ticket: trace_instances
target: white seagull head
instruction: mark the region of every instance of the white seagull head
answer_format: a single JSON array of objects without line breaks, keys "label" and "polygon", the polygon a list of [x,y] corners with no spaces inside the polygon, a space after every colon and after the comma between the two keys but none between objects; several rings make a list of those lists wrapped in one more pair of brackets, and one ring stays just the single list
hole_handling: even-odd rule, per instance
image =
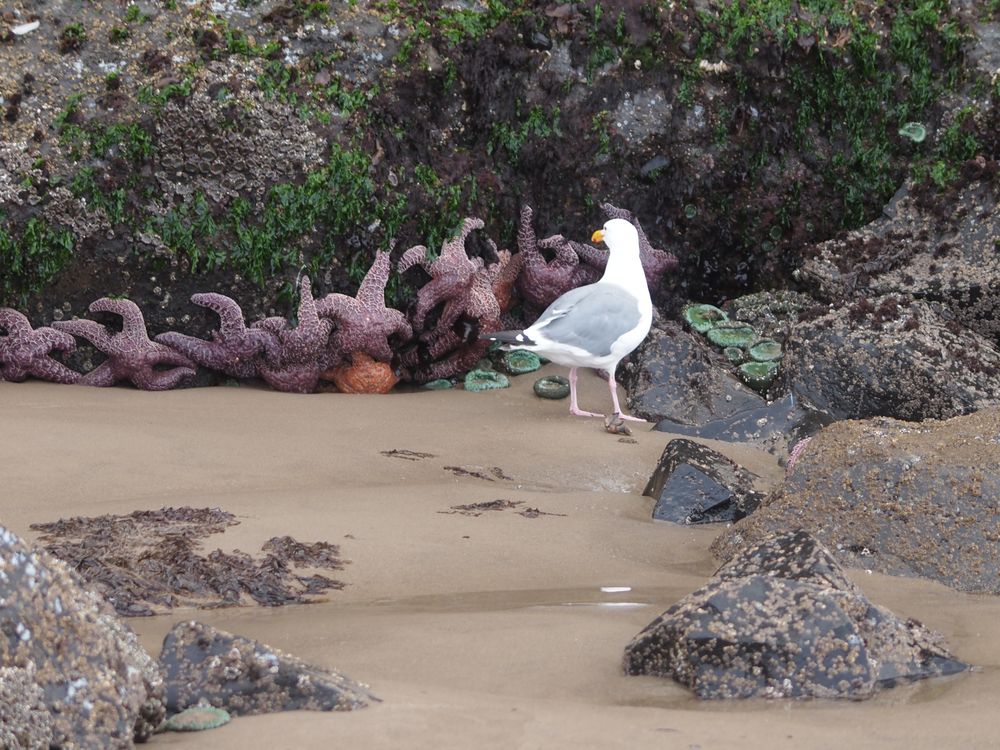
[{"label": "white seagull head", "polygon": [[601,229],[594,232],[591,239],[595,242],[605,242],[612,254],[628,252],[638,255],[639,249],[638,232],[628,220],[615,218],[606,222]]}]

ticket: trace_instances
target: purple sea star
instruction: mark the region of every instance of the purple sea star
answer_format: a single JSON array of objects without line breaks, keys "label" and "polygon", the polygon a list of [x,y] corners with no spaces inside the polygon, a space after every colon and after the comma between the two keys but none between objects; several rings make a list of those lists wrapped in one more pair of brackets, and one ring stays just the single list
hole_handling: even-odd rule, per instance
[{"label": "purple sea star", "polygon": [[[630,222],[636,228],[639,239],[640,257],[647,280],[647,286],[653,294],[659,289],[664,273],[676,269],[679,264],[678,258],[672,253],[652,246],[640,224],[630,210],[618,208],[609,203],[602,203],[601,208],[609,219],[620,218]],[[601,270],[605,267],[607,258],[607,251],[590,248],[601,254],[603,259],[600,263]],[[588,257],[587,261],[597,266],[594,258]]]},{"label": "purple sea star", "polygon": [[[94,321],[83,319],[53,322],[53,327],[88,340],[107,356],[107,360],[81,378],[78,384],[105,387],[127,379],[142,390],[166,390],[174,387],[182,380],[195,374],[195,365],[187,358],[163,344],[150,341],[142,314],[136,303],[126,299],[100,298],[89,305],[90,312],[111,312],[123,318],[123,331],[112,333],[104,326]],[[158,365],[172,366],[170,370],[157,370]]]},{"label": "purple sea star", "polygon": [[422,330],[428,313],[436,306],[443,302],[444,308],[431,334],[443,332],[451,328],[468,305],[473,277],[483,266],[481,258],[469,259],[465,249],[465,241],[472,231],[483,228],[484,224],[480,219],[466,218],[458,235],[443,243],[439,257],[428,261],[426,247],[421,245],[411,247],[403,255],[397,268],[401,274],[417,263],[431,275],[432,279],[417,291],[417,303],[413,319],[414,329]]},{"label": "purple sea star", "polygon": [[273,334],[258,329],[246,328],[241,307],[232,299],[219,293],[201,293],[192,295],[191,302],[215,311],[220,316],[220,331],[212,331],[212,340],[206,340],[171,331],[157,335],[155,340],[176,350],[200,365],[223,373],[235,378],[248,379],[258,376],[258,359],[275,341]]},{"label": "purple sea star", "polygon": [[486,352],[490,345],[489,341],[480,340],[479,335],[499,331],[502,306],[498,298],[498,290],[502,295],[504,285],[509,285],[517,274],[520,264],[519,259],[514,261],[508,251],[498,251],[491,242],[499,261],[477,271],[473,276],[468,305],[460,317],[467,322],[466,330],[459,332],[460,326],[454,326],[434,337],[424,349],[412,349],[404,359],[404,363],[414,369],[414,379],[421,382],[450,377],[470,370]]},{"label": "purple sea star", "polygon": [[11,308],[0,308],[0,329],[6,329],[6,335],[0,335],[0,379],[15,382],[23,381],[29,376],[58,383],[71,384],[78,382],[82,375],[50,356],[52,351],[71,352],[75,350],[75,341],[70,334],[48,327],[33,329],[29,320],[25,315]]},{"label": "purple sea star", "polygon": [[316,310],[319,317],[333,320],[337,326],[333,339],[334,348],[339,352],[350,355],[362,352],[379,361],[390,362],[394,355],[388,341],[389,337],[395,335],[404,340],[412,338],[412,329],[402,312],[385,306],[385,289],[390,273],[390,252],[378,251],[374,261],[361,284],[355,297],[337,293],[330,294],[316,302]]},{"label": "purple sea star", "polygon": [[[517,239],[520,253],[523,258],[523,267],[517,282],[517,290],[531,313],[538,313],[567,291],[582,285],[596,282],[601,275],[601,271],[588,263],[581,263],[581,253],[599,256],[601,251],[566,239],[561,235],[554,235],[538,241],[532,225],[533,210],[526,205],[521,208],[520,223]],[[552,252],[552,260],[547,260],[542,250]],[[603,259],[606,264],[606,253]]]},{"label": "purple sea star", "polygon": [[265,355],[257,364],[261,377],[276,390],[288,392],[307,393],[314,391],[323,371],[333,364],[329,344],[333,323],[318,316],[316,303],[311,292],[311,284],[308,276],[302,275],[299,285],[300,300],[297,325],[289,330],[285,318],[273,317],[253,323],[252,329],[267,333],[273,337]]}]

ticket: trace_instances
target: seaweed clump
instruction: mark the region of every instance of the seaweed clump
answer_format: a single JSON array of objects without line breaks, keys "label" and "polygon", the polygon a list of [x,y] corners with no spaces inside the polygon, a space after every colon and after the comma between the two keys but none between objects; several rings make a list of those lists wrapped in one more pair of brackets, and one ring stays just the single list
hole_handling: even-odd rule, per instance
[{"label": "seaweed clump", "polygon": [[345,587],[342,582],[304,569],[341,570],[346,562],[339,557],[339,547],[325,542],[306,544],[287,536],[272,538],[262,545],[263,556],[257,558],[238,550],[228,553],[218,549],[205,555],[198,553],[201,540],[239,523],[234,515],[218,508],[167,507],[152,511],[137,511],[130,514],[72,518],[30,526],[42,534],[39,539],[46,549],[76,570],[103,595],[121,616],[150,616],[181,606],[208,608],[256,603],[267,607],[314,601],[314,596]]}]

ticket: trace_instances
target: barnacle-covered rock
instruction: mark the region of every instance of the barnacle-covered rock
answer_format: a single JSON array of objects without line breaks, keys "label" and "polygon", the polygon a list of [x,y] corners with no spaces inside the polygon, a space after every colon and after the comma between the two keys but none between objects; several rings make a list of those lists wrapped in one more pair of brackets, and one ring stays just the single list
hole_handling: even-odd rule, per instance
[{"label": "barnacle-covered rock", "polygon": [[194,620],[176,624],[165,638],[159,661],[165,678],[165,703],[170,712],[179,712],[202,703],[224,709],[233,715],[242,716],[291,710],[344,711],[362,708],[378,700],[366,687],[335,671],[311,666],[297,658],[260,642],[222,631]]},{"label": "barnacle-covered rock", "polygon": [[[137,637],[100,596],[85,587],[80,575],[44,551],[33,549],[11,532],[0,529],[0,665],[15,665],[28,671],[15,676],[22,681],[31,676],[33,683],[41,688],[51,721],[47,741],[41,746],[80,747],[131,747],[133,739],[145,740],[163,717],[162,683],[154,661],[140,648]],[[23,718],[36,711],[36,690],[22,696],[28,702],[14,712]],[[22,730],[32,736],[45,727],[44,721],[36,727]]]},{"label": "barnacle-covered rock", "polygon": [[950,654],[941,637],[914,620],[901,620],[885,608],[870,602],[846,575],[834,558],[808,534],[800,531],[775,535],[744,551],[726,565],[705,586],[676,603],[639,633],[625,649],[624,666],[626,673],[670,677],[693,690],[700,698],[866,698],[899,682],[956,673],[969,668]]}]

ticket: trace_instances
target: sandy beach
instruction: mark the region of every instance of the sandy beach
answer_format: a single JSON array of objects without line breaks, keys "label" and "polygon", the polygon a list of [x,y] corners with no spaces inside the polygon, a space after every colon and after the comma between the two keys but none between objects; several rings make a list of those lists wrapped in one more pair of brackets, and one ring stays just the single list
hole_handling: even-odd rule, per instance
[{"label": "sandy beach", "polygon": [[[129,622],[154,656],[172,623],[193,618],[260,640],[369,685],[384,702],[349,714],[297,712],[242,718],[212,732],[157,735],[150,747],[219,748],[782,748],[995,748],[1000,740],[995,704],[1000,691],[1000,598],[958,593],[936,583],[852,572],[870,599],[941,632],[957,657],[980,667],[976,672],[890,689],[868,702],[699,702],[672,681],[624,676],[620,666],[623,648],[640,629],[678,599],[702,585],[718,566],[707,550],[719,527],[682,527],[650,521],[652,501],[640,493],[670,435],[636,427],[631,443],[606,433],[598,420],[571,418],[565,402],[540,401],[531,393],[532,375],[502,391],[393,393],[387,396],[290,395],[252,386],[191,389],[160,393],[28,383],[0,383],[1,523],[29,540],[38,537],[28,525],[76,515],[89,516],[171,506],[219,507],[237,515],[241,523],[207,540],[206,549],[255,551],[276,534],[337,544],[350,564],[335,576],[348,585],[314,604],[272,608],[186,609]],[[749,447],[712,443],[771,483],[781,480],[775,458]],[[604,380],[581,379],[581,407],[601,409],[608,399]],[[476,516],[448,513],[452,506],[501,499],[522,504]],[[395,450],[427,455],[402,457]]]}]

